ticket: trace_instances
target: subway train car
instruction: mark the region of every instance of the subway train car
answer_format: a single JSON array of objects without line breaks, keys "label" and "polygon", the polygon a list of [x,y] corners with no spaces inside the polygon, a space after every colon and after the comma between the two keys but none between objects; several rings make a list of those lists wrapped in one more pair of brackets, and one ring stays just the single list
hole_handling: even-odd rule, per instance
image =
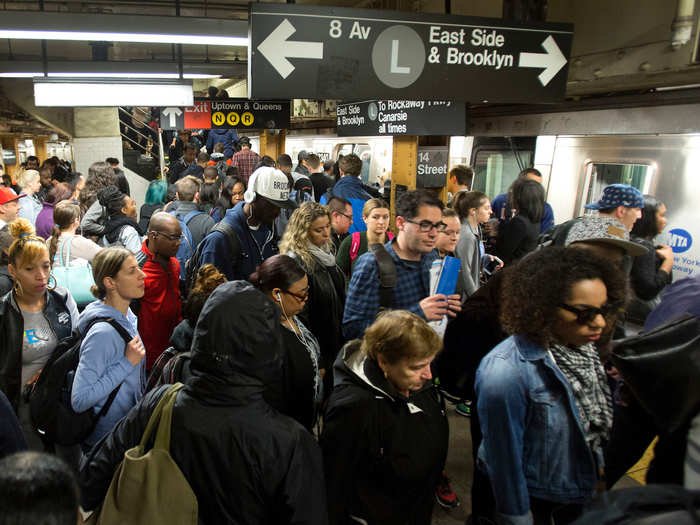
[{"label": "subway train car", "polygon": [[477,117],[473,121],[474,137],[451,138],[451,161],[467,161],[476,169],[472,188],[485,192],[491,197],[506,190],[522,167],[535,166],[543,173],[548,202],[552,205],[557,223],[582,215],[586,204],[598,200],[605,186],[615,183],[629,183],[645,193],[656,196],[667,205],[668,226],[657,242],[671,245],[675,258],[674,271],[676,279],[700,273],[700,104],[676,104],[626,108],[612,108],[577,111]]}]

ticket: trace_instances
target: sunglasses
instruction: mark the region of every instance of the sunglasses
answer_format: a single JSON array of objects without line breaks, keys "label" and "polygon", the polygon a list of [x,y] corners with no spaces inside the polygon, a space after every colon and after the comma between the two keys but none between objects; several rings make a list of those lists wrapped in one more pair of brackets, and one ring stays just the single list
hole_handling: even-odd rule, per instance
[{"label": "sunglasses", "polygon": [[590,324],[595,320],[598,315],[600,315],[606,318],[619,312],[620,308],[618,304],[606,304],[599,308],[590,306],[579,308],[567,304],[561,303],[559,307],[576,315],[576,321],[578,324],[585,325]]},{"label": "sunglasses", "polygon": [[434,228],[439,232],[443,232],[447,226],[444,222],[441,221],[437,223],[433,223],[427,220],[423,220],[418,222],[410,219],[405,219],[407,222],[418,225],[421,232],[425,233],[429,232]]}]

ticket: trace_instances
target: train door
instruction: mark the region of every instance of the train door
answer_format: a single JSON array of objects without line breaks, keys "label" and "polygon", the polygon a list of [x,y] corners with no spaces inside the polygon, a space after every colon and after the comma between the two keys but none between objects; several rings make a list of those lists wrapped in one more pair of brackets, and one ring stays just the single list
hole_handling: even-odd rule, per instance
[{"label": "train door", "polygon": [[471,165],[474,171],[474,177],[472,185],[472,190],[484,192],[492,201],[497,195],[507,192],[508,188],[517,177],[519,172],[524,168],[533,166],[536,137],[515,137],[511,138],[491,137],[475,137],[471,154]]}]

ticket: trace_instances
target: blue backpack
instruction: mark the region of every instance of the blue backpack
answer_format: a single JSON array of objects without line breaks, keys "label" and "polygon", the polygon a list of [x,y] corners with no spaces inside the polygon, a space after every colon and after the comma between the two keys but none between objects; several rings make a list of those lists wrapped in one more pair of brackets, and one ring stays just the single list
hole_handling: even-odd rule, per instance
[{"label": "blue backpack", "polygon": [[187,225],[191,219],[200,214],[205,213],[199,210],[195,210],[188,213],[183,217],[176,211],[171,214],[176,217],[181,227],[182,234],[184,238],[181,243],[175,256],[180,264],[180,280],[185,281],[187,273],[186,268],[187,261],[192,257],[197,247],[194,242],[191,232]]}]

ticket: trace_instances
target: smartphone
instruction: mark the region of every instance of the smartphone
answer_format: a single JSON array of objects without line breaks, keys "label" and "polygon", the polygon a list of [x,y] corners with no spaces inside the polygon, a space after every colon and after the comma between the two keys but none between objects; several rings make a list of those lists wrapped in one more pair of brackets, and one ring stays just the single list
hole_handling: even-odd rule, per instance
[{"label": "smartphone", "polygon": [[492,275],[496,270],[499,266],[503,264],[503,261],[501,260],[497,257],[493,256],[493,257],[489,263],[487,263],[484,269],[484,273],[488,275]]}]

